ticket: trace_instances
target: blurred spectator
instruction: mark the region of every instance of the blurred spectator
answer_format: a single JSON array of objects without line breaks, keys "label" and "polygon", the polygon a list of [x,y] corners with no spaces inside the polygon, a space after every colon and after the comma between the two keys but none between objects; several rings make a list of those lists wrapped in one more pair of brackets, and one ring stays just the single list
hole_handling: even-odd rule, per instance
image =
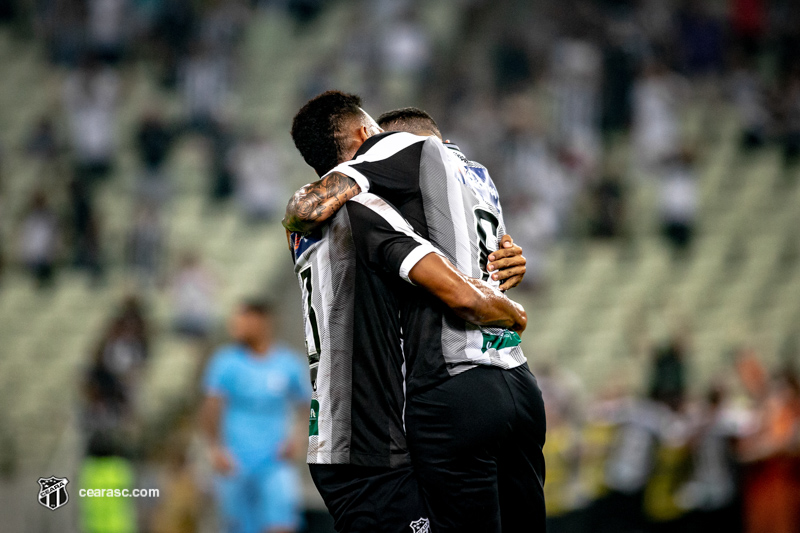
[{"label": "blurred spectator", "polygon": [[680,38],[681,54],[680,60],[683,71],[690,75],[703,75],[720,73],[723,67],[724,55],[724,33],[722,23],[713,13],[710,6],[701,2],[686,2],[677,13],[677,21]]},{"label": "blurred spectator", "polygon": [[602,178],[592,189],[590,193],[590,235],[599,238],[612,238],[620,236],[624,229],[626,205],[624,188],[620,178],[616,176],[610,175]]},{"label": "blurred spectator", "polygon": [[193,253],[187,251],[181,258],[178,270],[171,283],[170,290],[172,294],[173,306],[173,322],[175,330],[182,335],[199,338],[206,338],[211,332],[216,314],[217,281],[209,270],[202,263],[199,257]]},{"label": "blurred spectator", "polygon": [[82,428],[85,434],[91,437],[95,435],[114,438],[127,431],[133,419],[133,402],[136,391],[136,372],[149,354],[150,341],[149,332],[139,300],[134,295],[125,298],[119,311],[114,317],[98,343],[84,379],[83,388],[85,402],[83,406]]},{"label": "blurred spectator", "polygon": [[209,134],[224,107],[228,89],[228,76],[225,60],[203,43],[195,43],[189,57],[184,61],[180,70],[180,76],[181,86],[189,127],[202,133]]},{"label": "blurred spectator", "polygon": [[77,175],[79,179],[89,180],[106,177],[112,168],[116,150],[115,138],[116,120],[116,107],[119,90],[119,82],[117,74],[108,68],[102,68],[95,58],[86,58],[80,69],[70,74],[65,80],[63,90],[63,99],[70,127],[70,140],[76,162]]},{"label": "blurred spectator", "polygon": [[54,279],[56,259],[59,237],[59,224],[56,214],[50,207],[43,191],[38,191],[32,196],[25,214],[22,220],[19,232],[19,257],[40,288],[51,286]]},{"label": "blurred spectator", "polygon": [[169,153],[173,139],[173,135],[169,128],[164,122],[158,111],[151,109],[144,113],[140,122],[137,134],[137,146],[140,160],[147,170],[157,172],[161,171]]},{"label": "blurred spectator", "polygon": [[383,48],[382,65],[392,73],[399,75],[419,78],[422,74],[430,61],[430,41],[425,28],[411,10],[399,20],[394,20],[383,36]]},{"label": "blurred spectator", "polygon": [[657,533],[664,532],[685,531],[691,527],[693,518],[685,507],[680,504],[678,496],[691,470],[689,447],[692,427],[691,422],[682,399],[680,403],[670,401],[664,402],[669,409],[664,410],[655,451],[655,458],[652,471],[647,483],[644,496],[644,509],[647,520],[647,530]]},{"label": "blurred spectator", "polygon": [[171,150],[174,140],[174,133],[165,122],[157,110],[152,109],[145,112],[140,121],[136,137],[139,158],[144,168],[140,182],[139,196],[146,202],[156,205],[162,205],[169,196],[169,184],[164,171],[165,163]]},{"label": "blurred spectator", "polygon": [[158,210],[149,204],[142,204],[137,207],[133,222],[128,231],[126,251],[127,264],[142,287],[150,287],[157,283],[163,261],[163,257],[165,245],[165,240],[162,221]]},{"label": "blurred spectator", "polygon": [[645,528],[644,506],[645,502],[645,491],[656,461],[656,451],[665,413],[664,407],[651,399],[640,399],[631,397],[618,405],[612,416],[617,426],[615,440],[610,450],[605,470],[605,484],[610,490],[596,505],[592,519],[597,531],[604,533],[632,533]]},{"label": "blurred spectator", "polygon": [[547,531],[551,533],[582,531],[586,529],[584,507],[586,503],[585,496],[580,485],[581,429],[581,401],[582,384],[563,370],[543,365],[536,369],[536,376],[541,388],[546,411],[548,428],[548,439],[543,450],[548,470],[548,478],[544,488],[547,517]]},{"label": "blurred spectator", "polygon": [[136,321],[123,316],[113,319],[98,347],[96,358],[109,373],[114,376],[125,389],[129,397],[135,392],[141,372],[142,366],[148,355],[149,340]]},{"label": "blurred spectator", "polygon": [[215,123],[211,131],[210,145],[210,163],[209,167],[210,173],[210,199],[214,202],[220,202],[229,198],[234,192],[234,170],[232,166],[233,159],[232,154],[236,145],[236,137],[229,122],[224,119]]},{"label": "blurred spectator", "polygon": [[96,434],[89,439],[87,453],[80,468],[78,484],[81,488],[94,491],[96,489],[118,491],[121,495],[79,498],[81,530],[86,533],[134,533],[138,531],[135,502],[135,498],[121,496],[123,490],[131,491],[136,488],[134,467],[130,460],[124,457],[119,448],[118,437],[106,434]]},{"label": "blurred spectator", "polygon": [[178,82],[180,61],[188,54],[193,31],[197,23],[193,3],[183,0],[163,0],[157,12],[153,32],[154,37],[158,45],[158,57],[162,62],[162,84],[168,88],[174,88]]},{"label": "blurred spectator", "polygon": [[[5,276],[6,268],[6,258],[3,243],[0,243],[0,285],[2,285]],[[0,232],[4,231],[3,226],[0,226]],[[0,209],[0,215],[2,212]]]},{"label": "blurred spectator", "polygon": [[53,63],[72,68],[78,66],[81,56],[85,50],[85,29],[86,5],[83,0],[51,0],[53,1],[35,3],[38,30],[47,40],[50,58]]},{"label": "blurred spectator", "polygon": [[413,10],[409,10],[384,28],[381,45],[382,53],[379,63],[386,74],[385,83],[385,95],[389,102],[393,102],[415,96],[423,81],[431,60],[431,41],[426,29]]},{"label": "blurred spectator", "polygon": [[118,316],[121,321],[126,324],[127,327],[131,329],[142,342],[145,356],[149,353],[150,338],[149,337],[149,329],[143,306],[138,297],[134,295],[128,295],[123,299]]},{"label": "blurred spectator", "polygon": [[132,27],[128,24],[131,19],[132,10],[128,0],[87,0],[88,11],[87,24],[88,34],[93,52],[99,60],[107,64],[115,65],[122,59],[126,43],[127,33]]},{"label": "blurred spectator", "polygon": [[323,4],[323,0],[286,0],[288,11],[293,17],[301,29],[313,21],[318,16],[322,9]]},{"label": "blurred spectator", "polygon": [[692,475],[679,492],[679,503],[683,508],[694,510],[694,528],[699,532],[717,529],[733,533],[742,530],[741,526],[742,520],[739,489],[740,481],[740,474],[737,462],[737,446],[744,429],[741,417],[736,415],[728,403],[724,389],[719,385],[710,389],[701,408],[696,424],[697,428],[692,438]]},{"label": "blurred spectator", "polygon": [[684,335],[675,334],[668,341],[654,349],[653,365],[649,388],[649,394],[651,398],[667,405],[675,411],[679,410],[685,400],[686,390],[686,363],[688,344]]},{"label": "blurred spectator", "polygon": [[510,232],[526,252],[528,263],[524,283],[529,287],[535,287],[541,283],[544,272],[546,252],[562,230],[564,208],[571,202],[571,192],[568,181],[558,161],[553,155],[546,140],[525,118],[531,118],[522,102],[510,103],[508,115],[517,117],[518,122],[508,120],[509,129],[504,147],[506,152],[504,171],[505,181],[500,181],[498,186],[504,206],[506,222]]},{"label": "blurred spectator", "polygon": [[800,530],[800,460],[800,381],[792,368],[786,368],[770,382],[764,380],[762,387],[754,391],[759,394],[755,430],[743,443],[743,458],[748,462],[745,474],[744,493],[745,533],[792,533]]},{"label": "blurred spectator", "polygon": [[730,6],[731,28],[735,44],[741,53],[748,57],[753,57],[760,51],[766,29],[768,4],[765,0],[730,0]]},{"label": "blurred spectator", "polygon": [[200,22],[199,35],[200,40],[221,55],[228,57],[233,55],[235,46],[238,42],[249,13],[248,6],[241,0],[211,0]]},{"label": "blurred spectator", "polygon": [[[543,227],[548,229],[554,226],[552,237],[563,235],[570,217],[574,200],[582,184],[582,163],[580,155],[565,149],[558,152],[552,149],[547,139],[532,128],[522,126],[512,125],[506,143],[507,154],[504,186],[508,192],[504,197],[509,199],[512,211],[516,211],[516,203],[528,204],[522,208],[527,209],[532,205],[547,213],[543,217],[554,222]],[[513,106],[509,112],[513,112]]]},{"label": "blurred spectator", "polygon": [[791,74],[796,74],[800,66],[800,18],[800,4],[791,0],[783,0],[772,3],[770,7],[772,12],[770,34],[775,38],[777,67],[780,81],[784,82]]},{"label": "blurred spectator", "polygon": [[533,75],[533,70],[526,43],[523,36],[504,36],[498,43],[493,53],[493,59],[496,90],[500,93],[513,93],[522,91],[531,80]]},{"label": "blurred spectator", "polygon": [[[647,49],[647,53],[667,53],[674,41],[675,21],[673,11],[676,5],[658,0],[643,0],[635,5],[635,27],[631,30],[640,33],[639,40],[639,47]],[[621,12],[630,4],[624,0],[618,2],[612,1],[608,4],[619,6]]]},{"label": "blurred spectator", "polygon": [[19,10],[16,0],[9,0],[0,5],[0,23],[11,22],[17,17]]},{"label": "blurred spectator", "polygon": [[555,43],[552,50],[550,70],[556,120],[555,130],[552,134],[559,144],[571,150],[574,146],[586,138],[588,143],[596,144],[599,124],[600,89],[602,58],[600,50],[591,41],[569,38],[562,38]]},{"label": "blurred spectator", "polygon": [[782,112],[783,118],[783,128],[782,135],[784,163],[787,165],[791,165],[797,162],[800,157],[800,70],[788,78],[781,100],[783,107]]},{"label": "blurred spectator", "polygon": [[101,243],[101,230],[99,217],[95,209],[89,186],[84,180],[74,179],[70,182],[69,191],[69,200],[71,229],[72,257],[73,262],[76,267],[85,269],[90,275],[94,282],[99,282],[103,274],[103,267]]},{"label": "blurred spectator", "polygon": [[281,154],[271,142],[263,136],[253,135],[239,143],[230,156],[233,158],[231,165],[235,172],[236,196],[247,218],[252,221],[270,220],[282,215],[285,207],[285,200],[288,196],[288,192],[285,187],[284,170]]},{"label": "blurred spectator", "polygon": [[[7,196],[4,189],[4,154],[0,146],[0,235],[7,235],[6,230],[5,219]],[[6,237],[0,240],[0,284],[2,283],[5,272],[7,258]]]},{"label": "blurred spectator", "polygon": [[626,130],[630,125],[632,117],[632,95],[636,72],[637,60],[634,47],[630,44],[631,39],[628,31],[616,24],[609,28],[608,43],[603,48],[603,63],[601,72],[602,80],[602,92],[601,125],[604,132],[612,133]]},{"label": "blurred spectator", "polygon": [[204,504],[204,496],[199,489],[187,454],[185,442],[181,447],[172,446],[168,451],[167,462],[163,486],[159,493],[159,500],[151,521],[150,532],[155,533],[197,533],[200,529],[201,510]]},{"label": "blurred spectator", "polygon": [[76,245],[77,254],[75,260],[75,266],[84,269],[90,276],[92,283],[98,284],[103,280],[104,270],[101,243],[101,237],[102,229],[99,217],[95,213],[88,219],[88,223],[82,234],[78,236],[78,241]]},{"label": "blurred spectator", "polygon": [[551,533],[567,533],[586,529],[582,513],[578,512],[581,502],[577,490],[580,443],[578,431],[557,409],[549,409],[545,403],[547,414],[547,441],[543,451],[547,468],[547,481],[544,488],[547,517],[547,531]]},{"label": "blurred spectator", "polygon": [[82,408],[83,412],[81,428],[86,435],[103,434],[110,434],[118,431],[126,425],[131,413],[130,399],[127,389],[117,376],[107,369],[102,359],[97,357],[92,363],[86,374],[84,385],[84,396],[85,402]]},{"label": "blurred spectator", "polygon": [[694,234],[699,201],[699,193],[693,164],[694,158],[690,151],[684,150],[681,154],[671,159],[664,167],[664,173],[661,179],[660,204],[662,232],[674,251],[679,252],[684,252],[690,247]]},{"label": "blurred spectator", "polygon": [[677,153],[680,147],[680,135],[678,121],[678,105],[682,95],[681,83],[662,62],[652,62],[646,65],[641,76],[635,83],[633,97],[633,114],[632,137],[634,156],[640,169],[650,172],[656,171],[663,162]]},{"label": "blurred spectator", "polygon": [[[231,318],[230,333],[236,344],[223,347],[217,351],[209,362],[204,381],[205,398],[201,416],[202,429],[210,447],[211,462],[216,474],[215,489],[225,531],[292,533],[299,530],[300,481],[296,468],[291,462],[303,446],[309,401],[311,394],[307,370],[300,356],[285,347],[274,344],[272,310],[264,304],[256,301],[243,303]],[[293,414],[298,420],[293,424]]]},{"label": "blurred spectator", "polygon": [[62,147],[61,147],[56,134],[54,122],[50,116],[45,115],[41,117],[27,139],[25,147],[26,152],[32,156],[46,162],[52,162],[58,155]]},{"label": "blurred spectator", "polygon": [[748,68],[745,63],[736,68],[731,75],[731,88],[733,100],[738,112],[742,126],[742,147],[747,148],[760,148],[765,143],[770,116],[767,106],[765,90],[762,82],[753,68]]}]

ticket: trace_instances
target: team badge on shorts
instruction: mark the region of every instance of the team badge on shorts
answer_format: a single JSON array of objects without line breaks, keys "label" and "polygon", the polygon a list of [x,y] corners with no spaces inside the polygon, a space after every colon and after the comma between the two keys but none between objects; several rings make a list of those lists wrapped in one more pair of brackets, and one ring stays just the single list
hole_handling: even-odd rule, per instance
[{"label": "team badge on shorts", "polygon": [[69,496],[66,490],[66,486],[69,482],[67,478],[60,478],[53,476],[47,478],[39,478],[38,481],[40,488],[38,498],[39,503],[51,510],[55,510],[64,505],[69,501]]},{"label": "team badge on shorts", "polygon": [[430,521],[426,518],[421,518],[410,523],[410,527],[413,533],[430,533]]}]

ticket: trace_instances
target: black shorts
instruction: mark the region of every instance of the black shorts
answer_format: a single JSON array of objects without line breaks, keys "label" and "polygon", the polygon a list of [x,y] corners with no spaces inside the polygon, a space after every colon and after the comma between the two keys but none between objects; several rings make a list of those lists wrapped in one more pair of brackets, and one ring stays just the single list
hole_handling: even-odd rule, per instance
[{"label": "black shorts", "polygon": [[543,489],[545,470],[542,448],[545,440],[545,415],[541,392],[527,365],[504,371],[495,367],[478,367],[455,376],[438,386],[410,397],[406,409],[406,431],[415,472],[430,514],[432,532],[437,533],[492,533],[545,532],[545,514]]},{"label": "black shorts", "polygon": [[335,530],[340,533],[429,533],[428,514],[423,503],[418,483],[410,465],[396,468],[369,467],[350,465],[329,465],[313,464],[309,466],[312,478],[334,520]]}]

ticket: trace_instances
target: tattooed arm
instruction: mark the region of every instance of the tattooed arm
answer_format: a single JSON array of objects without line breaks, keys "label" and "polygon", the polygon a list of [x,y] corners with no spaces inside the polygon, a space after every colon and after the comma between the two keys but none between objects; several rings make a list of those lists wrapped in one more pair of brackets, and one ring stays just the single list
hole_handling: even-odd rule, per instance
[{"label": "tattooed arm", "polygon": [[361,190],[358,184],[351,178],[339,172],[333,172],[322,179],[303,187],[294,194],[288,203],[285,216],[282,223],[287,230],[304,233],[314,229],[320,224],[328,219],[340,209],[346,201],[358,194]]},{"label": "tattooed arm", "polygon": [[525,329],[527,324],[527,315],[524,308],[484,282],[467,276],[459,271],[446,259],[435,253],[429,253],[416,263],[411,269],[408,275],[409,280],[428,291],[443,302],[460,318],[475,325],[508,328],[521,334]]}]

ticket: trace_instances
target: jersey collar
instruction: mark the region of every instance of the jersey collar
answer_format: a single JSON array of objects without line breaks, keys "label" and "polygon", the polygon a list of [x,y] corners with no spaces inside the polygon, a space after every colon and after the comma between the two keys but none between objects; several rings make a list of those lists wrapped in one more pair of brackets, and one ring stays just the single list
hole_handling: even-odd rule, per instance
[{"label": "jersey collar", "polygon": [[373,146],[380,140],[388,136],[399,132],[395,131],[392,131],[390,132],[384,132],[374,135],[369,138],[362,144],[354,155],[354,159],[369,150]]}]

